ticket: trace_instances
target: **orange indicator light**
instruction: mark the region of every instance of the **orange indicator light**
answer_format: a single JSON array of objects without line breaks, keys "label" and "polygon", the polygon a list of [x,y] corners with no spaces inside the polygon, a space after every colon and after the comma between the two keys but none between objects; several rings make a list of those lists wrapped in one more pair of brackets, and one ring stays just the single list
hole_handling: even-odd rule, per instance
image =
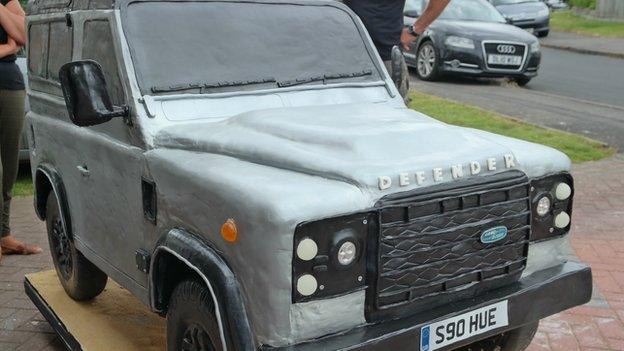
[{"label": "orange indicator light", "polygon": [[234,220],[233,219],[229,219],[222,225],[221,230],[221,234],[224,240],[228,242],[233,243],[237,241],[238,237],[238,232],[236,224]]}]

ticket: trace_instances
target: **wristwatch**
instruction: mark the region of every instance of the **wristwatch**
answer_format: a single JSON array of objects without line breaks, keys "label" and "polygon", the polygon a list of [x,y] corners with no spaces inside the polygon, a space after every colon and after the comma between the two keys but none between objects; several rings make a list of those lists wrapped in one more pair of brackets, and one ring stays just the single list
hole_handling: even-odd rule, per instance
[{"label": "wristwatch", "polygon": [[418,37],[419,35],[418,33],[414,31],[414,27],[415,26],[411,25],[409,26],[408,27],[408,34],[409,34],[413,36]]}]

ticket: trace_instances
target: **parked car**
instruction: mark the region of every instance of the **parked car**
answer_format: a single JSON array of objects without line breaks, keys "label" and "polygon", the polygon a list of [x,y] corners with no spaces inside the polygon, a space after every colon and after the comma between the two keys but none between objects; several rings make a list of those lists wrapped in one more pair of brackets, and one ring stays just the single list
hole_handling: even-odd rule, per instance
[{"label": "parked car", "polygon": [[[166,319],[168,350],[445,350],[477,342],[476,349],[522,350],[532,339],[540,319],[588,301],[592,290],[590,267],[566,260],[574,189],[568,157],[554,149],[477,130],[448,125],[407,108],[360,20],[345,6],[334,1],[282,0],[161,1],[145,0],[32,1],[28,24],[32,145],[31,159],[37,216],[46,221],[52,257],[60,281],[68,295],[77,300],[90,300],[102,292],[109,276]],[[504,43],[522,50],[527,59],[531,45]],[[467,47],[467,39],[453,42]]]},{"label": "parked car", "polygon": [[565,9],[569,7],[567,3],[565,1],[561,0],[542,0],[548,7],[554,10],[563,9]]},{"label": "parked car", "polygon": [[509,23],[526,30],[534,34],[539,37],[546,37],[549,33],[550,10],[548,5],[539,0],[490,0],[491,3],[508,19]]},{"label": "parked car", "polygon": [[[26,129],[24,127],[22,134],[20,143],[19,160],[20,163],[28,163],[30,159],[29,154],[29,148]],[[24,82],[28,85],[27,70],[27,64],[25,56],[18,56],[16,61],[24,77]],[[27,114],[29,110],[28,98],[26,98],[25,105],[25,113]]]},{"label": "parked car", "polygon": [[[444,75],[452,75],[472,77],[507,77],[515,81],[520,85],[526,85],[533,77],[537,76],[541,58],[540,44],[534,36],[518,28],[508,24],[500,13],[486,0],[453,0],[439,17],[412,47],[410,51],[403,51],[408,66],[415,68],[419,79],[433,81]],[[428,0],[407,0],[405,10],[405,26],[412,25],[425,7]]]}]

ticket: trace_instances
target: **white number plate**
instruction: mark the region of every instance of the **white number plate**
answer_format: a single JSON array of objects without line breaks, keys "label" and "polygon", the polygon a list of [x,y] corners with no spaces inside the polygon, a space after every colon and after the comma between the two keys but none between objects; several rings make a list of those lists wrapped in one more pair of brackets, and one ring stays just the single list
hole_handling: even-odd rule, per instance
[{"label": "white number plate", "polygon": [[522,56],[508,55],[488,55],[488,64],[503,65],[514,65],[518,66],[521,64],[522,60]]},{"label": "white number plate", "polygon": [[506,300],[501,302],[474,310],[457,316],[422,327],[421,330],[420,351],[433,351],[452,344],[486,332],[495,329],[508,325],[508,302]]}]

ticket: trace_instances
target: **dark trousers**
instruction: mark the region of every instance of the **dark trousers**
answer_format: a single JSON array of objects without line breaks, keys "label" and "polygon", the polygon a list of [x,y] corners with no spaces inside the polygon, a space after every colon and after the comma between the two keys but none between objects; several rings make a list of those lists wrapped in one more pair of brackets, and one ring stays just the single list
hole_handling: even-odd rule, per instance
[{"label": "dark trousers", "polygon": [[25,90],[6,90],[0,89],[0,182],[2,186],[0,194],[0,203],[2,207],[0,209],[0,236],[4,237],[10,234],[10,204],[12,196],[12,189],[17,177],[19,162],[20,137],[24,121]]}]

